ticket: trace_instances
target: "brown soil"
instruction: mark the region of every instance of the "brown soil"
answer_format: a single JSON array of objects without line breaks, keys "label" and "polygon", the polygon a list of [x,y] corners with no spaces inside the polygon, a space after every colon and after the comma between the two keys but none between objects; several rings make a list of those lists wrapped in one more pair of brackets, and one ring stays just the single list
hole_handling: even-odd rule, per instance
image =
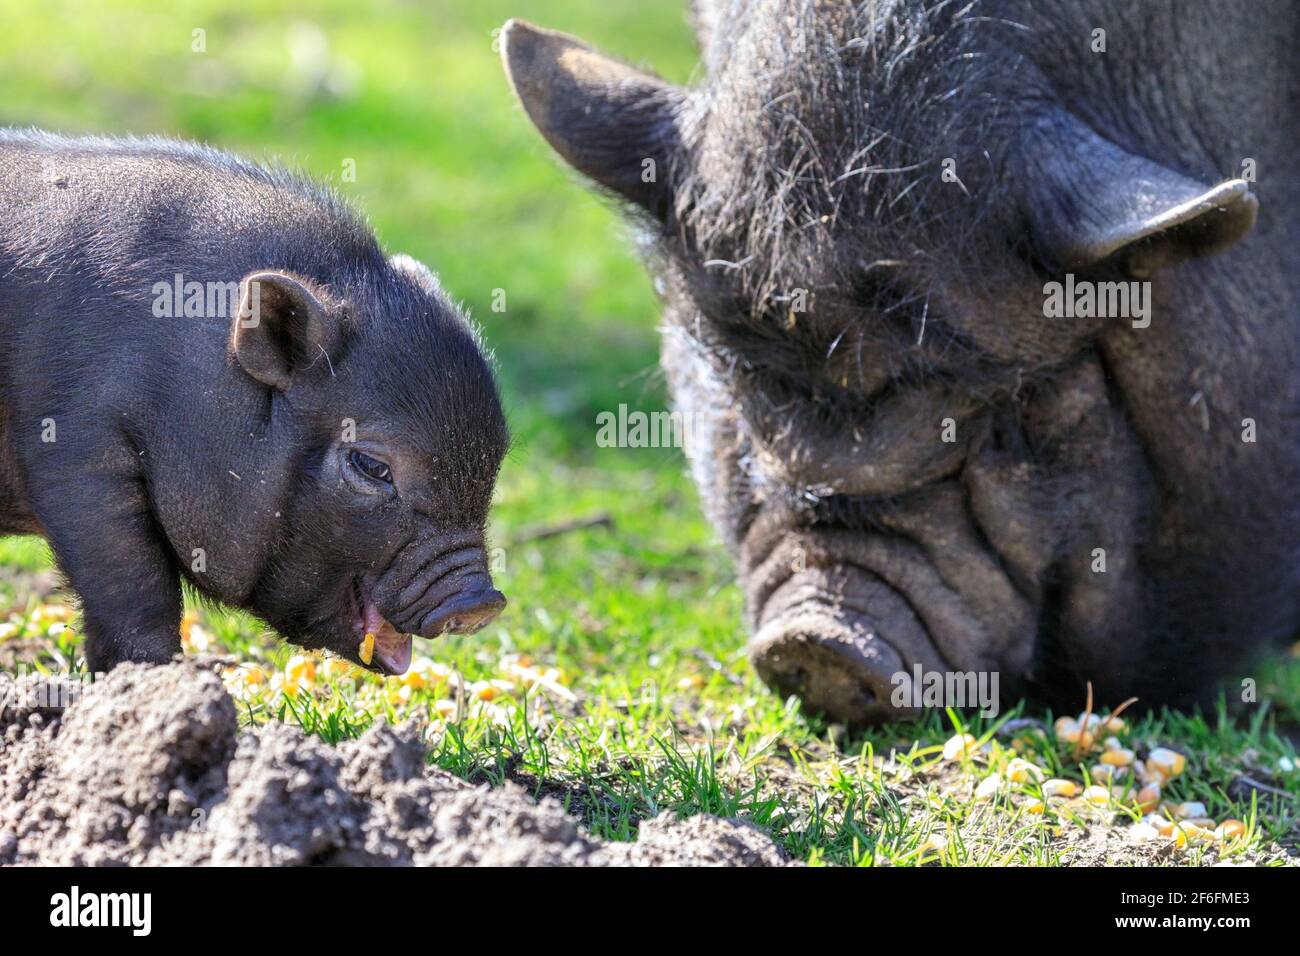
[{"label": "brown soil", "polygon": [[763,832],[742,821],[701,816],[678,822],[667,815],[642,823],[635,843],[603,842],[583,832],[555,800],[534,801],[513,783],[497,789],[476,788],[426,763],[424,749],[412,732],[377,724],[359,739],[333,747],[279,722],[240,731],[233,703],[216,675],[192,662],[159,667],[121,666],[63,708],[45,707],[11,679],[0,674],[0,864],[299,865],[311,864],[520,865],[788,865],[788,858]]}]

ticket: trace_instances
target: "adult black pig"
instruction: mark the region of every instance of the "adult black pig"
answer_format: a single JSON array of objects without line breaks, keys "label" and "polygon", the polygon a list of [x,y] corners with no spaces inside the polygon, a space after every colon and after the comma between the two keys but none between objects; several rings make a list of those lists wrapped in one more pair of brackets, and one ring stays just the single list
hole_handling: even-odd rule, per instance
[{"label": "adult black pig", "polygon": [[0,131],[0,495],[0,533],[43,533],[83,603],[87,664],[98,672],[125,660],[163,662],[180,651],[181,579],[188,579],[205,595],[255,612],[297,645],[325,649],[384,673],[402,673],[411,659],[411,637],[477,630],[505,604],[489,578],[483,527],[508,436],[493,380],[474,331],[424,267],[404,255],[387,259],[371,232],[336,196],[303,181],[208,149],[157,140],[68,139],[36,132]]},{"label": "adult black pig", "polygon": [[1300,258],[1298,117],[1300,8],[1284,0],[1233,3],[1125,2],[742,0],[697,6],[707,77],[686,90],[614,61],[569,37],[513,21],[504,32],[504,64],[528,115],[558,154],[637,213],[666,310],[664,362],[677,406],[695,422],[691,461],[707,510],[737,558],[754,630],[750,657],[768,683],[845,722],[871,721],[917,701],[900,675],[997,672],[1004,696],[1031,691],[1077,707],[1090,679],[1104,701],[1189,702],[1258,649],[1295,633],[1300,572]]}]

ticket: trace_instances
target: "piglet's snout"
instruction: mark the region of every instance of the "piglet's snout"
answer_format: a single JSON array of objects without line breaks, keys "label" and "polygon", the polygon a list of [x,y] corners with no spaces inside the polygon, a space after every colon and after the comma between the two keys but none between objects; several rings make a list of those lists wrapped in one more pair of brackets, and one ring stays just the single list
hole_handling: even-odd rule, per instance
[{"label": "piglet's snout", "polygon": [[473,583],[441,603],[422,620],[418,633],[423,637],[430,638],[446,633],[461,634],[471,634],[481,629],[497,616],[506,605],[506,598],[484,577],[483,581]]},{"label": "piglet's snout", "polygon": [[480,630],[496,617],[506,605],[506,599],[494,586],[489,569],[488,556],[479,539],[449,540],[432,537],[411,548],[398,560],[380,582],[377,589],[379,606],[392,612],[384,614],[401,632],[432,639],[445,633],[468,634]]}]

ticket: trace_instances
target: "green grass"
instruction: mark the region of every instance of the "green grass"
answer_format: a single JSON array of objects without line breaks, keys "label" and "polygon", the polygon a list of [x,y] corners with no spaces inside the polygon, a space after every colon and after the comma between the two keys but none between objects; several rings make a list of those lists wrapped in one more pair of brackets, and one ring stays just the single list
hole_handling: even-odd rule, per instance
[{"label": "green grass", "polygon": [[[986,723],[945,713],[851,737],[767,692],[745,664],[739,594],[675,451],[596,448],[595,415],[622,402],[647,410],[662,407],[653,295],[615,214],[559,168],[513,104],[492,45],[492,30],[513,15],[571,31],[680,81],[689,78],[697,60],[680,4],[613,0],[386,2],[368,10],[353,2],[249,3],[235,13],[222,3],[55,3],[14,5],[0,34],[0,122],[75,131],[155,133],[201,139],[258,158],[280,158],[335,183],[371,217],[384,243],[428,262],[482,323],[497,353],[516,443],[503,475],[491,533],[501,556],[497,576],[512,605],[487,632],[416,648],[473,682],[502,677],[502,658],[517,653],[560,671],[573,697],[521,686],[444,722],[436,707],[459,696],[446,685],[394,698],[395,688],[370,678],[320,678],[313,693],[255,696],[243,702],[245,720],[288,720],[332,742],[357,735],[374,720],[423,719],[436,763],[468,778],[497,782],[509,778],[560,799],[597,834],[630,839],[639,821],[662,810],[742,816],[765,828],[802,860],[840,864],[1150,862],[1109,827],[1090,826],[1089,812],[1061,805],[1041,817],[1025,810],[1035,786],[1018,786],[987,804],[972,800],[973,784],[1006,762],[1011,742]],[[1259,675],[1261,703],[1201,715],[1161,714],[1139,720],[1125,736],[1131,746],[1173,745],[1191,758],[1169,798],[1204,801],[1212,816],[1247,819],[1253,829],[1227,856],[1270,861],[1295,842],[1294,799],[1300,792],[1294,739],[1300,722],[1300,666],[1281,661]],[[34,608],[48,554],[40,541],[0,540],[0,596],[13,607],[6,665],[22,660],[57,669],[76,658],[75,628],[52,635]],[[215,650],[279,673],[293,653],[243,614],[198,610]],[[1019,746],[1052,774],[1083,778],[1068,746],[1031,731]],[[963,718],[970,733],[996,741],[992,754],[963,764],[940,760],[939,747]],[[606,512],[612,524],[544,540],[526,540],[527,529]],[[1259,808],[1231,783],[1244,772],[1291,796]],[[1202,851],[1191,848],[1159,861],[1198,863]],[[190,52],[195,28],[206,29],[207,53]],[[341,181],[345,160],[355,160],[356,182]],[[506,311],[491,310],[497,289],[505,291]],[[946,835],[942,850],[926,846],[940,832]]]}]

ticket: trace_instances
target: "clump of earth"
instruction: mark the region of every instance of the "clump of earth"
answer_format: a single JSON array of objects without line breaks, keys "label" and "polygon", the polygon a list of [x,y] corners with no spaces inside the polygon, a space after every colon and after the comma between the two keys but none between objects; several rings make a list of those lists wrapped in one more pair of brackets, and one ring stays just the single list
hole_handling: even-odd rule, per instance
[{"label": "clump of earth", "polygon": [[742,821],[700,815],[680,822],[667,815],[641,823],[636,842],[606,842],[589,835],[550,797],[535,802],[525,789],[510,783],[496,789],[473,786],[427,763],[425,749],[414,730],[377,724],[359,738],[333,747],[280,722],[240,729],[234,704],[217,676],[194,662],[155,667],[124,665],[78,693],[67,707],[47,706],[60,701],[31,694],[21,683],[0,674],[0,864],[95,865],[634,865],[789,865],[788,857],[760,829]]}]

